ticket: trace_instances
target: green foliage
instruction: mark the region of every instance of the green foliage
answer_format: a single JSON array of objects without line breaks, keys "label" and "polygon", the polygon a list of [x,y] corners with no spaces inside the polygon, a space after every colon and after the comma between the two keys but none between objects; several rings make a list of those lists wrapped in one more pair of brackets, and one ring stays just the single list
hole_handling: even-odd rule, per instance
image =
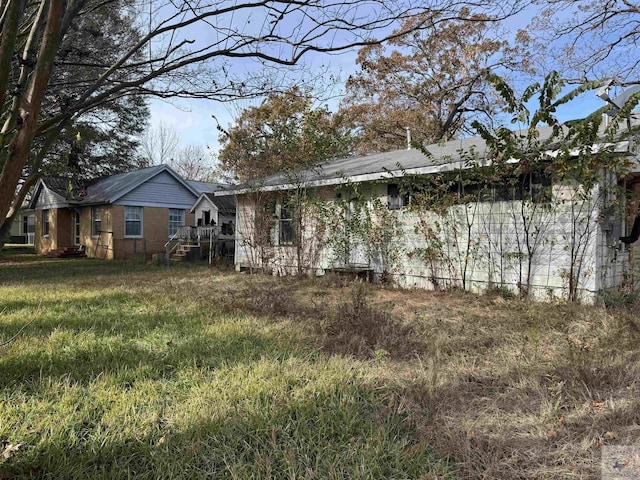
[{"label": "green foliage", "polygon": [[[541,249],[554,249],[553,236],[547,237],[546,232],[555,214],[568,218],[567,231],[562,235],[570,265],[560,273],[567,282],[567,297],[576,301],[580,280],[588,273],[583,268],[587,247],[597,229],[593,219],[594,212],[602,218],[612,215],[621,218],[625,191],[618,181],[628,170],[629,165],[626,156],[614,154],[615,142],[621,138],[620,127],[639,100],[635,96],[604,126],[602,119],[603,108],[583,119],[562,124],[557,119],[557,109],[586,91],[601,86],[602,82],[590,82],[558,98],[566,84],[556,72],[551,72],[541,84],[532,84],[519,98],[505,80],[494,74],[488,75],[488,80],[503,99],[504,111],[510,116],[511,124],[526,125],[523,130],[511,130],[501,126],[494,128],[475,122],[474,127],[487,145],[487,154],[480,165],[473,151],[460,153],[460,168],[422,177],[405,176],[403,183],[413,198],[412,208],[419,218],[414,229],[426,244],[411,252],[429,267],[432,285],[440,287],[438,276],[459,278],[465,287],[469,262],[482,252],[487,258],[479,260],[491,265],[496,254],[500,259],[502,277],[506,266],[516,269],[520,294],[530,294],[533,270]],[[491,217],[491,213],[478,214],[479,204],[509,200],[508,209],[509,222]],[[491,226],[482,222],[499,222],[500,239],[506,231],[511,239],[506,246],[502,240],[492,246]],[[553,198],[551,184],[565,185],[573,191],[571,198],[560,201]],[[537,95],[538,109],[530,113],[527,102]],[[546,124],[551,131],[542,136],[539,127]],[[479,245],[487,245],[484,252],[478,251]],[[482,210],[492,210],[486,205]]]},{"label": "green foliage", "polygon": [[[347,184],[336,190],[336,197],[323,212],[323,221],[327,228],[327,244],[333,253],[332,263],[346,267],[353,266],[354,263],[364,262],[369,266],[376,264],[381,272],[381,281],[391,283],[400,266],[401,257],[403,253],[403,229],[397,212],[389,211],[386,204],[377,198],[369,199],[370,192],[363,192],[357,184]],[[372,183],[371,188],[376,188],[385,183]]]}]

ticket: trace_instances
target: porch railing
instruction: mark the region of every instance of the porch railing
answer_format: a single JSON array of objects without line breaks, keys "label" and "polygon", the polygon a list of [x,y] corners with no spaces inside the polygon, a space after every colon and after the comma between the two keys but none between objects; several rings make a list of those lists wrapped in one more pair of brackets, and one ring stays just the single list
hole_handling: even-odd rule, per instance
[{"label": "porch railing", "polygon": [[189,244],[195,243],[200,246],[202,240],[207,240],[212,237],[216,237],[218,233],[218,226],[183,226],[178,228],[175,237]]},{"label": "porch railing", "polygon": [[171,254],[179,248],[181,244],[185,243],[189,245],[196,245],[200,246],[203,240],[207,240],[211,244],[211,240],[217,237],[218,233],[218,226],[180,226],[165,244],[166,258],[167,265],[169,265]]}]

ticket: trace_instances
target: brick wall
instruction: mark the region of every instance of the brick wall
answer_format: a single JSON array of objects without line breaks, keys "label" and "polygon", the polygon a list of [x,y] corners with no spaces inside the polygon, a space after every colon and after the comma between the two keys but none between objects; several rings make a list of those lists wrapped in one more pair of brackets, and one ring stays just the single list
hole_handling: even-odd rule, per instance
[{"label": "brick wall", "polygon": [[[143,238],[125,238],[125,228],[124,215],[125,207],[121,205],[113,205],[111,219],[113,235],[113,251],[116,259],[127,259],[144,255],[149,259],[153,253],[161,253],[165,251],[165,244],[168,240],[169,222],[169,209],[156,207],[143,207]],[[185,209],[185,225],[193,225],[195,221],[194,215]]]},{"label": "brick wall", "polygon": [[101,232],[99,236],[92,236],[92,207],[84,207],[81,213],[81,244],[85,246],[87,256],[102,259],[113,259],[113,243],[111,234],[113,223],[113,206],[97,206],[100,212],[101,220],[100,230]]},{"label": "brick wall", "polygon": [[35,212],[36,227],[34,239],[36,254],[43,254],[57,248],[73,246],[73,211],[68,209],[49,209],[49,233],[46,237],[42,235],[42,209]]}]

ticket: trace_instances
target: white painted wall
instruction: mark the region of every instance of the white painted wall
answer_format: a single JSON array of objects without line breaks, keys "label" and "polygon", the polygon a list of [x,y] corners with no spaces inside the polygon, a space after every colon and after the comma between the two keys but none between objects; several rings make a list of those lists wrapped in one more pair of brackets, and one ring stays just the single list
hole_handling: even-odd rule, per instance
[{"label": "white painted wall", "polygon": [[[589,201],[578,200],[572,193],[574,185],[554,186],[555,200],[547,204],[531,205],[520,201],[475,203],[452,207],[443,218],[431,212],[417,213],[404,209],[393,212],[401,226],[402,235],[399,239],[403,253],[398,266],[391,274],[398,284],[405,287],[434,288],[459,287],[474,291],[481,291],[491,287],[502,287],[518,293],[518,285],[526,283],[528,260],[525,229],[535,229],[528,237],[536,240],[531,263],[531,295],[537,298],[566,298],[569,284],[568,278],[573,257],[577,273],[579,297],[582,301],[591,302],[601,288],[619,283],[629,255],[620,250],[614,260],[611,253],[616,251],[605,245],[604,235],[600,222],[596,190]],[[237,206],[238,233],[236,247],[236,266],[241,267],[258,266],[258,257],[250,241],[254,216],[253,205],[246,196],[239,196]],[[273,272],[283,274],[295,270],[296,260],[293,247],[272,245],[268,256]],[[429,225],[436,231],[446,260],[435,263],[426,262],[419,253],[433,244],[421,234],[420,225]],[[337,264],[336,256],[326,247],[314,265],[320,272]],[[378,198],[386,204],[386,185],[371,184],[362,189],[371,199]],[[378,275],[382,272],[382,262],[376,258],[367,260]],[[333,198],[334,194],[327,194],[327,200]],[[472,226],[467,229],[467,220]]]}]

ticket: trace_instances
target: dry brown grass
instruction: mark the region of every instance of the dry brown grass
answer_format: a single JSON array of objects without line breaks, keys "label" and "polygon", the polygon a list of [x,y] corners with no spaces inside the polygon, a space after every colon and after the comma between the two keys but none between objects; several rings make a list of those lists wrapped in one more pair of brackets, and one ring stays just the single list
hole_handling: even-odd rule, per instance
[{"label": "dry brown grass", "polygon": [[[640,445],[640,324],[633,308],[611,309],[562,303],[546,304],[467,294],[386,289],[329,279],[319,281],[227,274],[193,276],[173,285],[170,291],[178,298],[200,298],[225,311],[250,311],[267,322],[287,321],[316,339],[319,349],[329,353],[378,360],[381,377],[397,392],[389,409],[408,413],[419,428],[413,444],[408,449],[427,444],[455,460],[460,478],[534,479],[599,478],[602,445]],[[375,355],[382,349],[390,355]]]}]

